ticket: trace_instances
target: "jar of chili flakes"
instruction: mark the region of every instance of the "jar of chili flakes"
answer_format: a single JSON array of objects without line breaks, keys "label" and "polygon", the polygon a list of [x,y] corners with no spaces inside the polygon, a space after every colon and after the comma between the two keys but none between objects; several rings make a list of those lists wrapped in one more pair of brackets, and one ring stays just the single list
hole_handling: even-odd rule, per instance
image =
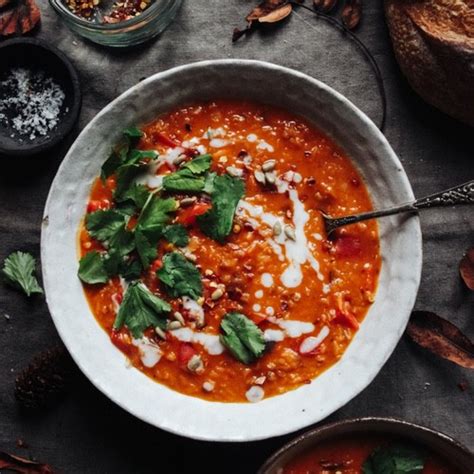
[{"label": "jar of chili flakes", "polygon": [[161,33],[173,20],[183,0],[53,0],[49,0],[52,7],[72,31],[96,43],[113,47],[127,47],[142,43]]}]

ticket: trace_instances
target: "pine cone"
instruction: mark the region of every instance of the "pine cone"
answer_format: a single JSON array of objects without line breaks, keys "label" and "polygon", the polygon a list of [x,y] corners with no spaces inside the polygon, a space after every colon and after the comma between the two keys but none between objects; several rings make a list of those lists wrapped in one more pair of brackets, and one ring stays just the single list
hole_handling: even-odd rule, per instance
[{"label": "pine cone", "polygon": [[54,403],[65,393],[70,383],[75,366],[65,348],[59,346],[47,350],[36,356],[32,361],[20,374],[16,379],[15,384],[15,397],[21,406],[28,409],[36,409],[43,408]]}]

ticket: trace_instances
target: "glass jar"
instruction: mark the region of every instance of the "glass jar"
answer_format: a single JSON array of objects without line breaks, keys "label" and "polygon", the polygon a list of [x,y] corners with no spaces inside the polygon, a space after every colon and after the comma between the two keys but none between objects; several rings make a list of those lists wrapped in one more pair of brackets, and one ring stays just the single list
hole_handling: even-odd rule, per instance
[{"label": "glass jar", "polygon": [[126,47],[136,45],[144,42],[152,38],[162,32],[171,22],[174,18],[183,0],[156,0],[142,13],[131,19],[116,23],[104,24],[82,18],[72,12],[62,0],[49,0],[50,4],[71,30],[89,40],[102,45],[114,47]]}]

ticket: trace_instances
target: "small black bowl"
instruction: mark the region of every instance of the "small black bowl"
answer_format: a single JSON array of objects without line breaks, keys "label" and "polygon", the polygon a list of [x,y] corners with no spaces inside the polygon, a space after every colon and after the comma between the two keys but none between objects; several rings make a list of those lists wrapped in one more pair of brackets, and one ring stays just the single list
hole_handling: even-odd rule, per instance
[{"label": "small black bowl", "polygon": [[69,134],[78,118],[82,101],[79,77],[73,65],[65,55],[54,47],[41,40],[28,38],[20,38],[6,41],[0,44],[0,77],[13,68],[26,68],[32,70],[42,70],[46,76],[51,77],[64,91],[65,97],[61,110],[57,126],[44,136],[37,137],[33,140],[24,137],[21,142],[13,129],[0,122],[0,155],[11,156],[29,156],[43,152],[55,146]]}]

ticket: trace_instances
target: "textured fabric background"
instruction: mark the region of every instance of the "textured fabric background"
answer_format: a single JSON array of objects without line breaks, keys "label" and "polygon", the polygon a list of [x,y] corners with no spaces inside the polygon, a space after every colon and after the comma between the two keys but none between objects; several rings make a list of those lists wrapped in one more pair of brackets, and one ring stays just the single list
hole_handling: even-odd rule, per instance
[{"label": "textured fabric background", "polygon": [[[171,435],[140,422],[106,399],[82,375],[78,375],[73,390],[61,403],[47,411],[34,416],[19,412],[13,396],[14,378],[34,354],[59,341],[42,297],[29,300],[0,284],[0,449],[33,456],[50,463],[65,473],[183,473],[201,471],[209,473],[253,473],[269,454],[288,440],[290,436],[250,444],[222,444],[198,442]],[[318,20],[308,11],[299,10],[284,24],[252,35],[233,45],[230,40],[233,27],[244,25],[243,18],[254,2],[247,0],[185,0],[176,20],[156,41],[127,51],[111,50],[85,42],[71,33],[56,16],[45,0],[39,0],[44,20],[37,36],[53,43],[73,60],[81,76],[84,96],[82,114],[75,134],[108,102],[144,77],[173,66],[204,59],[235,57],[263,59],[298,69],[324,81],[346,95],[378,122],[380,118],[380,103],[373,74],[355,46],[325,22]],[[401,159],[418,196],[471,179],[474,175],[474,133],[428,107],[414,95],[401,77],[392,54],[381,3],[366,0],[363,22],[358,34],[379,61],[387,90],[388,112],[386,136]],[[395,416],[436,428],[453,436],[474,450],[474,374],[426,354],[403,338],[392,356],[369,388],[332,416],[330,420],[371,415]],[[457,265],[465,249],[474,244],[474,207],[425,212],[422,216],[424,243],[424,270],[416,308],[437,311],[474,336],[474,294],[467,291],[459,279]],[[57,168],[73,137],[59,149],[30,161],[1,159],[0,164],[0,260],[18,248],[39,255],[40,222],[47,193]],[[15,447],[17,438],[25,439],[29,449]],[[463,381],[468,381],[469,388],[463,392],[457,385]]]}]

